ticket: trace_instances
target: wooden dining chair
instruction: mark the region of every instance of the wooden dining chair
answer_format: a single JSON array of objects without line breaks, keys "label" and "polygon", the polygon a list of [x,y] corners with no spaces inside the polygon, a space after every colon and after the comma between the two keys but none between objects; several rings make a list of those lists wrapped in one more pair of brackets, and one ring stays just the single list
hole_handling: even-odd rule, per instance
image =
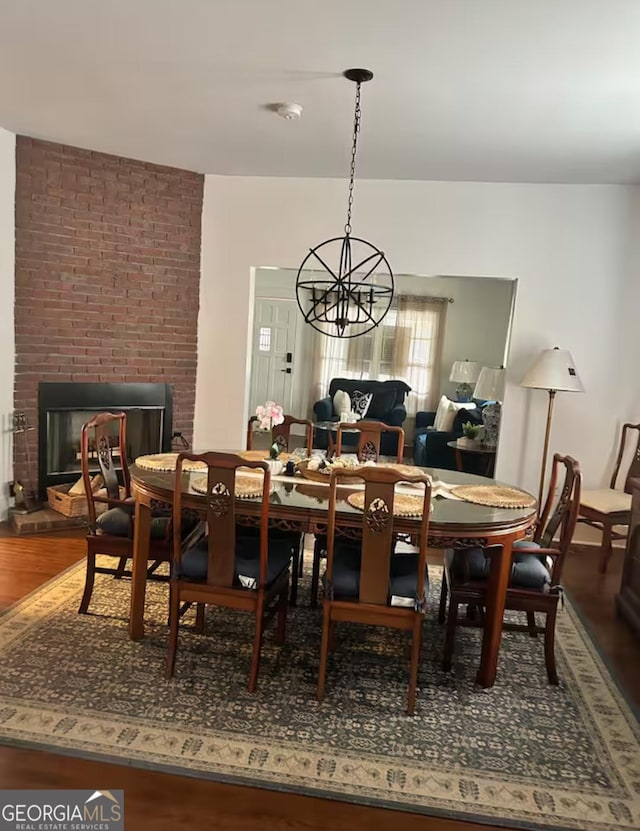
[{"label": "wooden dining chair", "polygon": [[405,433],[402,427],[389,425],[378,421],[361,420],[353,423],[340,422],[337,426],[337,432],[335,450],[335,455],[340,456],[342,452],[344,432],[358,431],[358,440],[356,448],[356,454],[359,461],[378,461],[380,454],[381,437],[383,433],[393,433],[397,435],[397,462],[402,464],[403,460]]},{"label": "wooden dining chair", "polygon": [[[249,692],[256,692],[264,626],[277,613],[276,643],[285,643],[291,552],[287,540],[271,539],[268,534],[270,475],[266,462],[247,460],[235,454],[211,452],[203,454],[182,453],[178,456],[175,475],[173,514],[174,522],[173,555],[170,586],[170,630],[166,663],[166,678],[173,676],[175,667],[181,604],[197,603],[197,628],[204,633],[204,608],[207,604],[247,611],[253,615],[255,620],[253,647],[248,686]],[[182,509],[182,467],[184,460],[205,462],[207,469],[206,518],[207,536],[197,544],[186,550],[176,524]],[[241,529],[236,526],[235,497],[235,477],[239,467],[251,468],[263,472],[259,536],[243,536]]]},{"label": "wooden dining chair", "polygon": [[[378,461],[380,454],[380,447],[381,437],[384,432],[391,432],[397,434],[398,438],[397,447],[397,462],[402,464],[403,458],[405,433],[401,427],[388,425],[382,422],[361,420],[353,423],[343,422],[338,424],[335,448],[335,455],[340,457],[342,450],[343,436],[344,432],[358,432],[358,440],[356,452],[359,461]],[[323,533],[315,536],[314,544],[312,570],[310,603],[313,608],[317,605],[321,560],[326,557],[327,545],[327,537]]]},{"label": "wooden dining chair", "polygon": [[[93,590],[96,573],[111,574],[118,578],[131,576],[131,571],[126,568],[127,560],[133,556],[133,526],[134,502],[131,495],[130,480],[126,449],[126,412],[112,413],[106,412],[97,415],[83,425],[81,435],[81,466],[88,513],[87,556],[85,586],[78,613],[87,613]],[[168,517],[160,517],[152,519],[149,577],[166,581],[168,577],[153,574],[161,562],[168,562],[171,557],[171,543]],[[96,565],[96,555],[107,555],[118,559],[118,565],[114,567]],[[102,488],[95,492],[92,488],[92,478],[97,468],[102,479]]]},{"label": "wooden dining chair", "polygon": [[[578,521],[599,529],[602,533],[602,539],[599,569],[601,573],[605,573],[612,553],[612,539],[626,539],[627,534],[614,531],[615,526],[626,526],[628,531],[631,519],[631,494],[630,479],[640,476],[640,424],[624,423],[619,448],[609,488],[605,489],[591,489],[582,491],[580,502]],[[621,489],[616,487],[621,466],[631,431],[638,431],[638,436],[634,452]]]},{"label": "wooden dining chair", "polygon": [[[278,536],[289,540],[292,548],[293,560],[290,600],[290,606],[296,606],[297,600],[299,578],[303,575],[304,565],[304,534],[293,531],[280,531],[271,531],[271,536]],[[275,443],[279,445],[281,452],[289,452],[290,446],[292,425],[304,425],[306,436],[306,452],[309,457],[312,451],[313,435],[313,425],[310,420],[297,418],[286,414],[282,423],[274,427],[272,432]],[[247,431],[247,450],[251,450],[253,441],[254,425],[258,420],[257,416],[253,416],[248,420]]]},{"label": "wooden dining chair", "polygon": [[[302,425],[305,427],[306,449],[307,455],[311,456],[313,439],[313,425],[311,421],[307,419],[302,419],[289,415],[284,415],[284,421],[280,424],[273,427],[272,432],[274,443],[278,444],[281,452],[290,452],[291,448],[291,429],[293,425]],[[247,430],[247,450],[253,449],[253,441],[254,425],[258,420],[256,416],[252,416],[248,421]]]},{"label": "wooden dining chair", "polygon": [[[323,700],[328,657],[336,622],[348,621],[409,631],[412,635],[407,713],[414,714],[423,617],[428,591],[427,548],[431,495],[431,481],[426,474],[406,476],[390,468],[360,467],[347,472],[334,470],[331,475],[329,502],[327,568],[324,578],[323,623],[317,696]],[[394,554],[394,508],[395,486],[402,481],[424,485],[421,519],[417,536],[419,553]],[[338,534],[337,503],[337,479],[365,480],[361,543],[354,549],[353,541],[342,543]]]},{"label": "wooden dining chair", "polygon": [[[555,625],[558,601],[562,591],[561,580],[563,565],[575,528],[580,500],[581,480],[580,466],[574,458],[555,454],[546,502],[533,540],[518,541],[513,544],[512,569],[504,609],[526,613],[527,623],[503,622],[503,630],[527,631],[532,638],[543,632],[546,669],[550,684],[556,685],[558,681],[555,659]],[[440,602],[439,619],[447,624],[443,666],[446,671],[451,669],[457,626],[482,626],[483,610],[486,606],[491,555],[494,548],[476,548],[446,552]],[[459,606],[466,604],[473,613],[461,618],[458,614]],[[559,497],[556,502],[556,488],[561,470],[565,472]],[[535,616],[537,612],[545,616],[544,626],[538,626]],[[553,541],[558,533],[558,542]]]}]

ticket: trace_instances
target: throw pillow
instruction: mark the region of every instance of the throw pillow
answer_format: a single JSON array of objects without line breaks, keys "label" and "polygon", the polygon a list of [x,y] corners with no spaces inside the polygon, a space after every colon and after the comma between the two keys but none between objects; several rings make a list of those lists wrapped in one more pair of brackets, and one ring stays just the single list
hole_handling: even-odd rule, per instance
[{"label": "throw pillow", "polygon": [[340,417],[343,412],[347,412],[351,410],[351,399],[347,391],[341,390],[337,390],[333,397],[333,407],[334,415]]},{"label": "throw pillow", "polygon": [[443,420],[440,429],[445,432],[450,432],[453,430],[454,422],[457,412],[462,409],[471,410],[475,409],[476,404],[471,404],[468,402],[455,402],[449,401],[447,412]]},{"label": "throw pillow", "polygon": [[350,409],[361,419],[365,417],[369,408],[373,395],[372,393],[366,393],[355,389],[351,394],[351,405]]},{"label": "throw pillow", "polygon": [[436,431],[439,431],[443,429],[442,425],[447,415],[450,402],[446,395],[442,395],[437,408],[433,426]]}]

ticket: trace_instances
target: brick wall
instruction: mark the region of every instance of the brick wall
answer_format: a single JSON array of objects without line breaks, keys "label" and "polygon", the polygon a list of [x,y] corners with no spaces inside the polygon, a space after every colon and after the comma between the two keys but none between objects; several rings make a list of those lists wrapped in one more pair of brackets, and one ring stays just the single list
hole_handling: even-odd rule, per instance
[{"label": "brick wall", "polygon": [[[166,382],[174,385],[174,427],[190,440],[193,426],[197,355],[197,320],[199,301],[200,245],[203,175],[18,136],[16,150],[16,272],[15,329],[16,339],[15,410],[26,412],[30,425],[37,426],[37,389],[39,381]],[[24,446],[18,441],[15,453],[15,478],[26,479]],[[28,433],[34,481],[37,475],[37,430]]]}]

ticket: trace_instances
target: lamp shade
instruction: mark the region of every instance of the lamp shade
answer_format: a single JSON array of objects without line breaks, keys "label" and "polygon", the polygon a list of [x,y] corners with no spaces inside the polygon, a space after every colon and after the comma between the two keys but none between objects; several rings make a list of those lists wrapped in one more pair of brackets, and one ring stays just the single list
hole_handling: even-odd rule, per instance
[{"label": "lamp shade", "polygon": [[449,378],[451,382],[472,384],[476,382],[480,373],[481,365],[477,362],[467,360],[461,361],[455,361],[452,366]]},{"label": "lamp shade", "polygon": [[573,359],[569,351],[556,348],[546,349],[541,352],[537,359],[529,369],[521,382],[521,387],[561,391],[583,392],[584,388],[580,378],[575,368]]},{"label": "lamp shade", "polygon": [[479,374],[474,390],[473,397],[477,399],[503,401],[505,382],[505,371],[503,367],[482,367]]}]

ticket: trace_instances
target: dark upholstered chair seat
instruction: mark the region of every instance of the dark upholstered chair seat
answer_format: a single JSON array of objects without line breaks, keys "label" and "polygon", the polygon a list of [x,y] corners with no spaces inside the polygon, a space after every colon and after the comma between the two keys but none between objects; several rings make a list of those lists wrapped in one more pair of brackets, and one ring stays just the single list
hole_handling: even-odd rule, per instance
[{"label": "dark upholstered chair seat", "polygon": [[[108,510],[96,518],[96,525],[101,532],[115,536],[128,537],[132,529],[132,511],[122,507],[116,507]],[[157,540],[165,538],[169,521],[169,517],[158,517],[151,520],[151,538]]]},{"label": "dark upholstered chair seat", "polygon": [[[255,539],[238,537],[236,541],[235,564],[235,585],[251,589],[258,589],[260,565],[259,542]],[[190,580],[203,581],[207,579],[208,561],[208,544],[206,538],[183,555],[181,561],[181,571],[180,576]],[[273,539],[269,538],[268,557],[266,583],[267,587],[271,585],[287,570],[291,557],[291,545],[288,539]]]},{"label": "dark upholstered chair seat", "polygon": [[[358,598],[359,592],[361,553],[359,547],[337,544],[335,548],[333,570],[333,595],[336,600],[341,599]],[[418,559],[417,555],[411,553],[407,554],[393,553],[390,562],[390,594],[389,601],[391,605],[413,605],[416,594]],[[428,570],[425,570],[424,581],[425,596],[428,596],[429,586]],[[322,575],[322,585],[326,588],[326,575]]]},{"label": "dark upholstered chair seat", "polygon": [[[512,567],[509,587],[543,591],[551,584],[551,577],[546,556],[540,555],[521,553],[523,549],[535,550],[541,546],[537,543],[522,540],[513,544]],[[446,555],[447,563],[455,580],[459,582],[488,580],[490,569],[490,558],[486,556],[482,548],[473,548],[462,551],[448,551]]]}]

